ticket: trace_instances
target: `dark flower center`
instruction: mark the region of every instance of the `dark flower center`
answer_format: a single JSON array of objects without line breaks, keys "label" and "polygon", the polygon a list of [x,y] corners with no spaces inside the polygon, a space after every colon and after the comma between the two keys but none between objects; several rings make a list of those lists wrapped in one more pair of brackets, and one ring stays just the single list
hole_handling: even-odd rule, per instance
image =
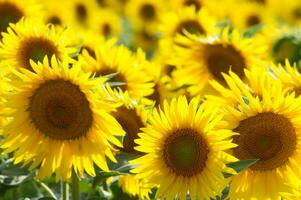
[{"label": "dark flower center", "polygon": [[22,17],[23,16],[23,12],[15,5],[12,3],[4,1],[5,2],[0,2],[0,33],[6,31],[9,25],[9,23],[15,23],[19,21]]},{"label": "dark flower center", "polygon": [[31,96],[28,110],[30,115],[31,121],[37,130],[38,130],[43,134],[48,137],[59,140],[70,140],[79,138],[84,136],[87,134],[93,123],[93,118],[89,103],[85,95],[78,86],[68,81],[61,79],[49,80],[43,83],[35,90],[33,95]]},{"label": "dark flower center", "polygon": [[195,175],[201,172],[205,168],[208,154],[209,153],[209,149],[205,140],[198,132],[190,128],[183,128],[177,130],[173,132],[165,139],[163,149],[163,158],[166,164],[175,174],[179,176],[190,177]]},{"label": "dark flower center", "polygon": [[28,38],[23,41],[20,47],[19,53],[20,57],[20,60],[22,64],[21,68],[22,67],[23,67],[29,70],[33,71],[33,70],[30,65],[30,59],[34,61],[35,62],[42,62],[45,56],[46,56],[50,59],[53,55],[56,55],[56,58],[60,56],[57,48],[53,42],[48,40],[44,38],[37,38],[31,37],[33,38]]},{"label": "dark flower center", "polygon": [[295,130],[292,124],[288,119],[281,115],[275,113],[269,112],[261,113],[254,116],[241,121],[238,127],[233,131],[240,133],[240,135],[234,137],[234,143],[240,145],[234,149],[234,155],[238,158],[242,160],[251,159],[258,159],[260,160],[250,167],[253,170],[272,170],[283,165],[294,152],[296,148],[296,141],[297,139]]},{"label": "dark flower center", "polygon": [[230,45],[224,46],[220,44],[216,44],[214,45],[208,45],[204,48],[205,54],[205,61],[206,59],[208,69],[215,79],[217,79],[219,82],[224,83],[225,82],[221,72],[228,73],[230,69],[240,77],[244,77],[244,67],[246,67],[245,59],[244,58],[234,47]]}]

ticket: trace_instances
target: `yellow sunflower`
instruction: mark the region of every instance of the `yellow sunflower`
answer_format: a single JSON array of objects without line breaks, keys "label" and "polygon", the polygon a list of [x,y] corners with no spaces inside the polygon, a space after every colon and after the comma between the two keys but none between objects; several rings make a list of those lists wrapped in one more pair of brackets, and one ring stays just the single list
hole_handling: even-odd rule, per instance
[{"label": "yellow sunflower", "polygon": [[139,146],[135,149],[146,154],[130,162],[139,166],[131,171],[137,174],[137,178],[146,180],[151,184],[160,186],[156,193],[156,198],[162,198],[173,199],[177,197],[180,199],[185,199],[188,192],[192,199],[208,199],[220,194],[229,181],[224,177],[222,172],[230,170],[225,163],[237,160],[224,151],[237,146],[228,139],[236,133],[222,127],[224,122],[221,120],[222,116],[218,114],[217,109],[200,105],[200,98],[194,98],[189,104],[184,96],[172,100],[169,105],[166,101],[161,110],[154,109],[153,114],[148,118],[149,123],[146,128],[141,129],[143,132],[139,134],[140,139],[134,140]]},{"label": "yellow sunflower", "polygon": [[223,83],[224,81],[222,76],[222,72],[228,72],[230,69],[241,77],[244,77],[244,68],[250,68],[254,66],[262,66],[264,59],[266,47],[261,41],[256,38],[244,38],[238,30],[233,30],[230,36],[229,28],[225,28],[220,35],[215,35],[206,37],[191,35],[183,36],[179,35],[176,39],[177,46],[175,48],[175,52],[169,63],[175,65],[179,68],[174,73],[175,80],[181,85],[188,84],[192,86],[188,88],[191,95],[201,94],[210,90],[210,86],[208,89],[208,81],[213,79]]},{"label": "yellow sunflower", "polygon": [[121,46],[112,45],[112,42],[109,41],[95,49],[95,58],[85,53],[79,55],[79,59],[83,64],[82,66],[84,71],[87,72],[93,73],[95,77],[108,75],[110,78],[111,85],[114,89],[114,91],[127,95],[134,100],[138,100],[145,96],[151,95],[153,91],[152,87],[153,87],[152,77],[147,74],[143,68],[143,66],[147,61],[140,59],[136,56],[128,49],[124,46],[120,45]]},{"label": "yellow sunflower", "polygon": [[149,200],[150,199],[149,194],[151,190],[151,186],[144,180],[140,180],[138,179],[133,175],[123,175],[118,177],[118,183],[121,188],[123,192],[128,194],[132,197],[137,197],[140,199],[145,199]]},{"label": "yellow sunflower", "polygon": [[263,28],[259,37],[262,37],[262,41],[263,41],[267,44],[268,48],[268,53],[269,59],[273,60],[275,63],[279,63],[283,64],[285,63],[285,59],[288,59],[291,63],[295,63],[295,62],[299,65],[300,65],[301,57],[301,40],[300,35],[301,31],[298,29],[293,29],[290,27],[286,25],[282,25],[270,24],[270,25]]},{"label": "yellow sunflower", "polygon": [[42,13],[41,9],[41,5],[39,4],[34,0],[23,1],[17,0],[0,0],[0,33],[2,32],[6,32],[6,29],[9,27],[9,23],[16,23],[23,17],[34,19],[41,17]]},{"label": "yellow sunflower", "polygon": [[199,10],[205,6],[206,2],[206,0],[169,0],[171,7],[174,10],[180,10],[184,8],[185,7],[191,7],[191,6],[195,8],[197,10]]},{"label": "yellow sunflower", "polygon": [[81,71],[79,63],[74,63],[70,69],[70,64],[63,62],[58,62],[54,55],[49,64],[47,56],[42,63],[35,64],[31,62],[34,73],[26,69],[16,70],[12,72],[22,80],[9,82],[10,87],[5,88],[4,101],[4,105],[7,110],[3,115],[13,118],[9,124],[3,127],[4,140],[2,142],[0,147],[4,149],[4,153],[9,153],[15,151],[14,157],[14,163],[19,163],[23,161],[24,165],[30,165],[30,169],[39,168],[38,178],[49,176],[54,172],[56,173],[56,180],[70,178],[72,169],[82,177],[84,171],[93,176],[95,175],[93,162],[103,170],[108,170],[105,156],[109,157],[112,161],[116,161],[111,151],[113,144],[117,146],[121,147],[121,142],[114,136],[122,136],[124,132],[119,124],[109,112],[112,112],[118,105],[110,99],[103,87],[98,87],[105,82],[103,78],[93,79],[89,79],[90,75]]},{"label": "yellow sunflower", "polygon": [[134,30],[138,30],[145,29],[146,31],[147,32],[152,33],[156,32],[158,23],[161,18],[162,14],[165,10],[164,3],[164,1],[150,0],[139,0],[141,1],[133,0],[129,0],[126,5],[126,14],[128,17]]},{"label": "yellow sunflower", "polygon": [[66,1],[52,0],[51,1],[47,0],[41,0],[42,3],[44,8],[44,13],[45,13],[43,21],[47,24],[48,23],[50,23],[54,25],[67,26],[70,21],[70,15],[67,15],[65,14],[66,10]]},{"label": "yellow sunflower", "polygon": [[301,75],[296,66],[297,65],[291,66],[288,60],[286,60],[285,65],[285,66],[280,65],[280,63],[278,67],[276,65],[272,65],[272,68],[273,72],[282,83],[285,90],[290,93],[294,92],[296,96],[300,96],[301,94]]},{"label": "yellow sunflower", "polygon": [[21,68],[25,68],[29,70],[34,71],[31,67],[30,62],[32,59],[35,62],[42,61],[46,55],[49,59],[53,54],[60,60],[65,59],[69,62],[72,62],[71,54],[76,52],[76,49],[72,47],[68,47],[68,30],[64,30],[58,29],[51,25],[47,26],[37,21],[26,20],[22,20],[16,24],[11,24],[8,29],[8,33],[3,33],[3,39],[0,45],[0,59],[2,59],[1,65],[4,67]]},{"label": "yellow sunflower", "polygon": [[135,30],[133,33],[133,39],[132,44],[134,48],[139,49],[137,48],[141,48],[145,51],[149,52],[153,52],[157,49],[158,45],[158,40],[159,40],[157,35],[153,33],[149,33],[147,30],[143,29],[141,30]]},{"label": "yellow sunflower", "polygon": [[[234,27],[239,29],[242,30],[246,30],[246,29],[256,25],[263,24],[269,24],[273,22],[274,18],[272,17],[273,15],[269,8],[261,4],[259,4],[255,2],[245,2],[241,3],[237,3],[230,5],[232,9],[229,9],[229,16],[230,20],[234,26]],[[235,10],[235,12],[232,11]]]},{"label": "yellow sunflower", "polygon": [[[228,125],[228,128],[240,134],[233,136],[233,142],[239,145],[233,151],[233,155],[241,160],[254,159],[259,159],[256,163],[250,167],[242,171],[237,175],[233,176],[230,187],[229,194],[229,199],[266,199],[281,200],[281,192],[288,192],[289,188],[286,183],[296,185],[300,184],[301,176],[301,169],[299,164],[301,161],[301,136],[301,108],[301,98],[295,98],[294,94],[285,95],[279,81],[275,81],[274,84],[278,89],[278,93],[271,93],[269,89],[264,82],[261,82],[262,96],[258,96],[249,88],[242,85],[242,81],[232,73],[229,75],[224,75],[226,81],[229,88],[238,96],[235,106],[227,104],[226,96],[222,92],[220,98],[220,102],[224,102],[221,107],[221,113],[224,114],[224,119]],[[216,101],[212,104],[217,106]],[[221,89],[224,86],[220,85]]]},{"label": "yellow sunflower", "polygon": [[108,9],[99,9],[99,11],[98,12],[94,12],[92,16],[88,19],[88,25],[91,29],[93,31],[97,34],[106,37],[118,37],[121,35],[122,29],[122,20],[118,14],[116,13],[111,9],[107,8]]},{"label": "yellow sunflower", "polygon": [[300,25],[301,13],[301,5],[299,0],[287,0],[285,1],[273,1],[276,3],[274,3],[272,8],[274,9],[276,15],[283,21],[292,25]]},{"label": "yellow sunflower", "polygon": [[96,1],[90,1],[74,0],[70,0],[68,1],[64,1],[65,7],[63,12],[66,18],[68,19],[67,24],[76,29],[80,30],[89,28],[89,21],[95,13],[99,11],[99,8]]}]

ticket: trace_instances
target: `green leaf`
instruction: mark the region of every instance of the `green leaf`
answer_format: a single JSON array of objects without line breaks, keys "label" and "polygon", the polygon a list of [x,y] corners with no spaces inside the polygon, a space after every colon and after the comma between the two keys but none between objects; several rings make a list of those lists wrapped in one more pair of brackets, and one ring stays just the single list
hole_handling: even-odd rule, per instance
[{"label": "green leaf", "polygon": [[21,184],[33,178],[32,177],[31,175],[12,176],[0,175],[0,183],[4,185],[12,186],[16,186]]},{"label": "green leaf", "polygon": [[227,166],[233,169],[238,173],[245,169],[249,167],[258,161],[258,159],[251,159],[247,160],[242,160],[237,162],[229,163],[228,162]]},{"label": "green leaf", "polygon": [[257,33],[263,28],[263,25],[262,24],[259,24],[255,25],[247,29],[244,33],[244,37],[248,37],[248,38],[252,37]]},{"label": "green leaf", "polygon": [[110,172],[101,171],[93,180],[93,182],[92,187],[94,188],[98,185],[102,184],[102,182],[103,182],[108,178],[116,176],[125,175],[128,173],[124,173],[116,171],[108,171]]}]

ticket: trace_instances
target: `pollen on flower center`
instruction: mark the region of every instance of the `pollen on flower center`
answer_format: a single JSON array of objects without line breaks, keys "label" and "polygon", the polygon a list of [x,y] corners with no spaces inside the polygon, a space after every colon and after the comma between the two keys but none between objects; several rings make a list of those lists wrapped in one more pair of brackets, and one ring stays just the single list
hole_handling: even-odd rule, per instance
[{"label": "pollen on flower center", "polygon": [[175,174],[187,177],[193,176],[199,173],[203,170],[206,165],[206,162],[209,151],[209,149],[205,140],[198,132],[190,128],[183,128],[175,131],[168,136],[165,140],[163,148],[163,157],[166,164]]},{"label": "pollen on flower center", "polygon": [[34,92],[32,96],[30,97],[29,110],[31,121],[37,130],[46,136],[54,139],[63,140],[69,140],[79,138],[86,135],[93,123],[92,112],[90,108],[89,103],[85,95],[81,92],[80,88],[69,81],[59,79],[57,80],[49,80],[40,85]]},{"label": "pollen on flower center", "polygon": [[260,160],[251,167],[252,170],[272,170],[283,165],[288,159],[292,155],[296,148],[296,139],[297,141],[295,130],[291,122],[286,118],[284,116],[269,112],[264,113],[260,113],[254,116],[241,121],[238,127],[233,131],[240,133],[240,135],[234,137],[234,143],[239,144],[234,150],[234,155],[238,158],[242,160],[249,159],[258,159]]},{"label": "pollen on flower center", "polygon": [[23,12],[15,5],[9,2],[3,1],[5,2],[0,2],[0,32],[5,32],[10,23],[15,23],[19,21],[22,17],[23,16]]},{"label": "pollen on flower center", "polygon": [[214,45],[209,45],[205,46],[204,50],[205,52],[205,61],[206,59],[208,69],[214,78],[215,78],[222,83],[224,83],[224,79],[221,72],[228,73],[230,69],[240,77],[244,77],[244,67],[246,67],[246,62],[243,56],[234,47],[230,45],[226,46],[224,46],[220,44],[216,44]]},{"label": "pollen on flower center", "polygon": [[30,65],[30,59],[36,62],[40,61],[41,63],[46,55],[49,59],[50,57],[51,59],[52,55],[57,55],[55,56],[59,57],[59,53],[57,48],[53,42],[43,38],[35,38],[33,37],[31,38],[24,39],[24,40],[21,44],[19,52],[19,58],[21,62],[23,67],[31,71],[33,71],[33,70]]}]

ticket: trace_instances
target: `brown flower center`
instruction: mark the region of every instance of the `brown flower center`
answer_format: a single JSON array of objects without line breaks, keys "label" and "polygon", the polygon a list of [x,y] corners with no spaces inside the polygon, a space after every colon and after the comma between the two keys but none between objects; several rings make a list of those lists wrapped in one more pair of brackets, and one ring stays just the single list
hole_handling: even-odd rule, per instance
[{"label": "brown flower center", "polygon": [[88,16],[88,12],[84,4],[77,4],[75,8],[76,16],[78,20],[78,21],[82,22],[86,21],[86,20]]},{"label": "brown flower center", "polygon": [[62,23],[61,19],[57,16],[52,16],[48,19],[48,23],[50,23],[54,25],[62,25]]},{"label": "brown flower center", "polygon": [[9,2],[3,1],[4,2],[0,2],[0,33],[6,31],[9,25],[9,23],[15,23],[19,21],[22,17],[23,16],[23,12],[15,5],[14,4]]},{"label": "brown flower center", "polygon": [[192,34],[200,34],[204,35],[205,34],[205,30],[204,29],[200,24],[198,21],[192,20],[186,20],[179,24],[177,28],[176,29],[176,33],[180,33],[180,34],[184,35],[184,32],[183,31],[185,30]]},{"label": "brown flower center", "polygon": [[281,115],[270,112],[266,112],[264,113],[260,113],[254,116],[241,121],[238,127],[234,131],[241,134],[238,136],[234,136],[234,143],[240,145],[234,149],[234,155],[238,158],[242,160],[249,159],[258,159],[260,160],[250,167],[253,170],[272,170],[283,165],[294,152],[296,148],[296,133],[294,128],[292,124],[288,119]]},{"label": "brown flower center", "polygon": [[181,176],[190,177],[195,175],[201,172],[205,168],[208,154],[209,153],[209,149],[206,141],[197,131],[190,128],[184,128],[176,130],[172,133],[165,139],[163,149],[163,159],[166,164],[176,175]]},{"label": "brown flower center", "polygon": [[301,95],[301,86],[294,88],[295,96],[298,97]]},{"label": "brown flower center", "polygon": [[41,84],[34,92],[29,101],[29,112],[31,120],[36,129],[46,136],[58,140],[70,140],[79,138],[85,136],[92,126],[93,120],[92,112],[90,108],[90,105],[85,95],[78,86],[68,81],[61,79],[49,80]]},{"label": "brown flower center", "polygon": [[138,134],[140,131],[140,127],[141,129],[144,125],[140,117],[139,117],[134,109],[128,109],[123,106],[117,109],[117,112],[114,112],[113,115],[122,127],[126,134],[123,141],[123,147],[121,151],[129,153],[133,153],[137,154],[138,153],[134,148],[137,144],[133,141],[138,138]]},{"label": "brown flower center", "polygon": [[200,2],[197,0],[185,0],[184,3],[185,6],[192,6],[193,5],[196,9],[197,10],[198,10],[202,7],[201,2]]},{"label": "brown flower center", "polygon": [[161,100],[161,96],[159,86],[158,84],[159,83],[155,84],[154,89],[153,95],[152,93],[150,96],[147,97],[150,99],[156,102],[155,103],[156,106],[160,104]]},{"label": "brown flower center", "polygon": [[57,48],[53,42],[48,40],[44,38],[38,38],[31,37],[33,38],[28,38],[23,40],[20,47],[19,54],[20,55],[21,67],[23,67],[31,71],[33,71],[30,64],[30,59],[34,61],[35,62],[42,62],[45,56],[46,56],[50,59],[52,55],[56,55],[56,57],[59,57],[59,53]]},{"label": "brown flower center", "polygon": [[260,24],[261,21],[259,17],[255,15],[252,15],[247,18],[247,23],[248,27],[254,26],[255,25]]},{"label": "brown flower center", "polygon": [[119,72],[114,69],[107,67],[103,67],[95,73],[96,78],[97,77],[99,76],[112,75],[112,76],[108,82],[112,83],[111,86],[112,88],[116,88],[119,87],[122,91],[126,91],[128,89],[126,84],[127,82],[125,76]]},{"label": "brown flower center", "polygon": [[154,19],[156,16],[156,12],[155,7],[151,4],[144,4],[141,8],[140,13],[140,17],[141,15],[142,19],[147,20],[149,21]]},{"label": "brown flower center", "polygon": [[104,24],[101,28],[102,32],[102,36],[103,35],[106,37],[110,36],[112,32],[112,30],[110,24]]},{"label": "brown flower center", "polygon": [[230,69],[240,77],[244,77],[244,67],[246,67],[245,59],[244,58],[239,51],[237,51],[234,47],[230,45],[224,46],[221,44],[215,44],[213,45],[208,45],[204,48],[205,60],[206,61],[209,72],[213,75],[213,77],[222,83],[224,83],[225,82],[223,77],[221,72],[228,73]]}]

